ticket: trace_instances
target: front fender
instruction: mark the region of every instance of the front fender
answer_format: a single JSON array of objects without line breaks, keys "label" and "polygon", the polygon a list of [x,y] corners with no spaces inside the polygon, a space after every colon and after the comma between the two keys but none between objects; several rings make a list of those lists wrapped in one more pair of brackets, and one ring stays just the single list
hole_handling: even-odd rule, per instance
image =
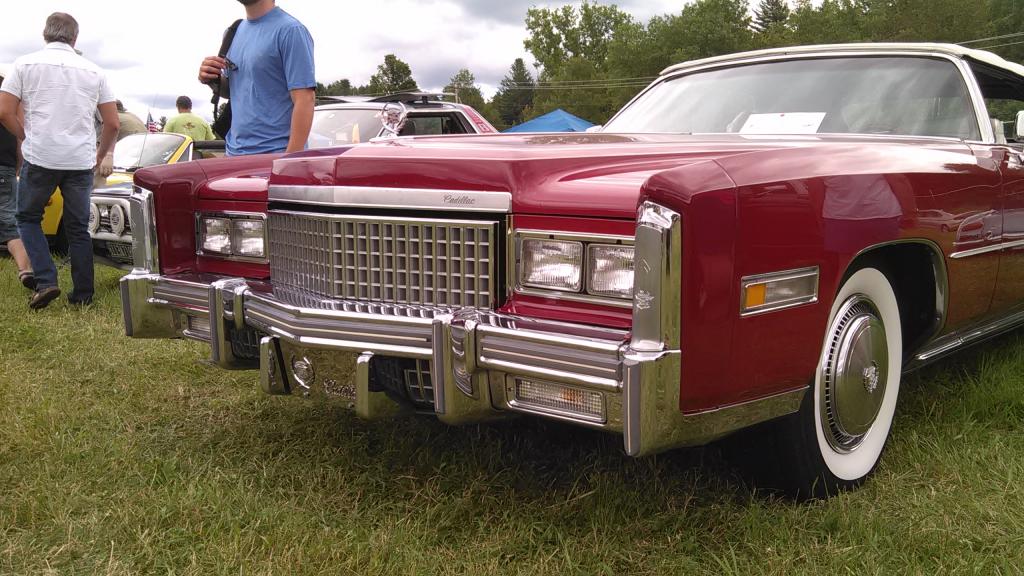
[{"label": "front fender", "polygon": [[677,256],[683,260],[680,291],[681,311],[681,348],[682,352],[680,409],[689,412],[713,409],[732,402],[741,395],[730,374],[731,352],[738,297],[738,285],[733,281],[737,231],[737,196],[734,182],[716,161],[705,161],[658,173],[645,183],[640,201],[649,200],[674,210],[682,216],[682,253]]}]

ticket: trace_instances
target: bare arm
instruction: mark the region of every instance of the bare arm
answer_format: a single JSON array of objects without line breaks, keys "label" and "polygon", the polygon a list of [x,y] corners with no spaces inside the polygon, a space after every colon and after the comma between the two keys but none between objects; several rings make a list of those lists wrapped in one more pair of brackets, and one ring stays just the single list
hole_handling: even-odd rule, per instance
[{"label": "bare arm", "polygon": [[101,166],[105,157],[112,152],[114,143],[120,128],[120,124],[115,101],[97,105],[98,109],[103,120],[103,127],[99,145],[97,148],[97,166]]},{"label": "bare arm", "polygon": [[0,92],[0,123],[20,141],[25,139],[24,127],[18,112],[20,101],[17,97],[7,92]]},{"label": "bare arm", "polygon": [[[16,149],[16,173],[20,175],[23,161],[22,148],[23,139],[18,139]],[[24,126],[24,107],[19,103],[17,111],[18,121]]]},{"label": "bare arm", "polygon": [[289,142],[286,151],[288,153],[305,150],[311,128],[315,98],[315,91],[311,88],[307,89],[296,89],[290,91],[293,107]]}]

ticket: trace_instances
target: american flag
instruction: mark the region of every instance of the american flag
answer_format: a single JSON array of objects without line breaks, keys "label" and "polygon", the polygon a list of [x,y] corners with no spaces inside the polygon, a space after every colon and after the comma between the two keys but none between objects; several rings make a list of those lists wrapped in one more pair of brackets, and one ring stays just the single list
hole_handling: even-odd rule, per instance
[{"label": "american flag", "polygon": [[146,124],[148,132],[152,133],[156,133],[161,131],[158,123],[154,121],[151,112],[147,114],[147,122]]}]

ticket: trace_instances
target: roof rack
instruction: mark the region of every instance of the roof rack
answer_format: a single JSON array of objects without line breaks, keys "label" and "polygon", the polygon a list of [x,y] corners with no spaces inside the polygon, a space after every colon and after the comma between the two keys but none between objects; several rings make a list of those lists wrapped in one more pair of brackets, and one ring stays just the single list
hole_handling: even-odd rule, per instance
[{"label": "roof rack", "polygon": [[401,92],[371,98],[369,102],[379,102],[384,103],[391,102],[414,103],[418,103],[441,102],[441,97],[448,96],[451,94],[430,92]]}]

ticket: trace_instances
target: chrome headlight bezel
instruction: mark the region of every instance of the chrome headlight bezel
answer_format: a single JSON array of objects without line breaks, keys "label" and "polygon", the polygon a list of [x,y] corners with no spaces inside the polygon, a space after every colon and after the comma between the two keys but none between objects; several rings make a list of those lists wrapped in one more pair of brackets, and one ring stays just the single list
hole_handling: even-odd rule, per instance
[{"label": "chrome headlight bezel", "polygon": [[[594,280],[592,267],[590,264],[591,246],[625,248],[633,248],[634,238],[630,236],[593,234],[529,229],[515,229],[512,233],[508,271],[512,290],[519,294],[627,308],[632,308],[632,288],[628,296],[593,293]],[[524,242],[537,240],[551,242],[562,242],[568,245],[580,245],[582,249],[580,268],[580,281],[578,287],[560,288],[541,285],[537,283],[524,281],[528,276],[525,271]]]},{"label": "chrome headlight bezel", "polygon": [[[265,264],[269,262],[268,254],[269,248],[269,242],[267,230],[267,216],[263,213],[235,212],[197,212],[195,216],[196,246],[196,253],[200,256],[235,261]],[[214,249],[207,245],[207,222],[222,221],[224,229],[223,234],[226,238],[225,250],[221,251]],[[245,240],[252,240],[256,238],[262,238],[262,252],[258,255],[253,255],[252,250],[247,254],[243,248]],[[257,235],[246,234],[241,224],[247,222],[253,223],[253,228],[260,230]]]}]

